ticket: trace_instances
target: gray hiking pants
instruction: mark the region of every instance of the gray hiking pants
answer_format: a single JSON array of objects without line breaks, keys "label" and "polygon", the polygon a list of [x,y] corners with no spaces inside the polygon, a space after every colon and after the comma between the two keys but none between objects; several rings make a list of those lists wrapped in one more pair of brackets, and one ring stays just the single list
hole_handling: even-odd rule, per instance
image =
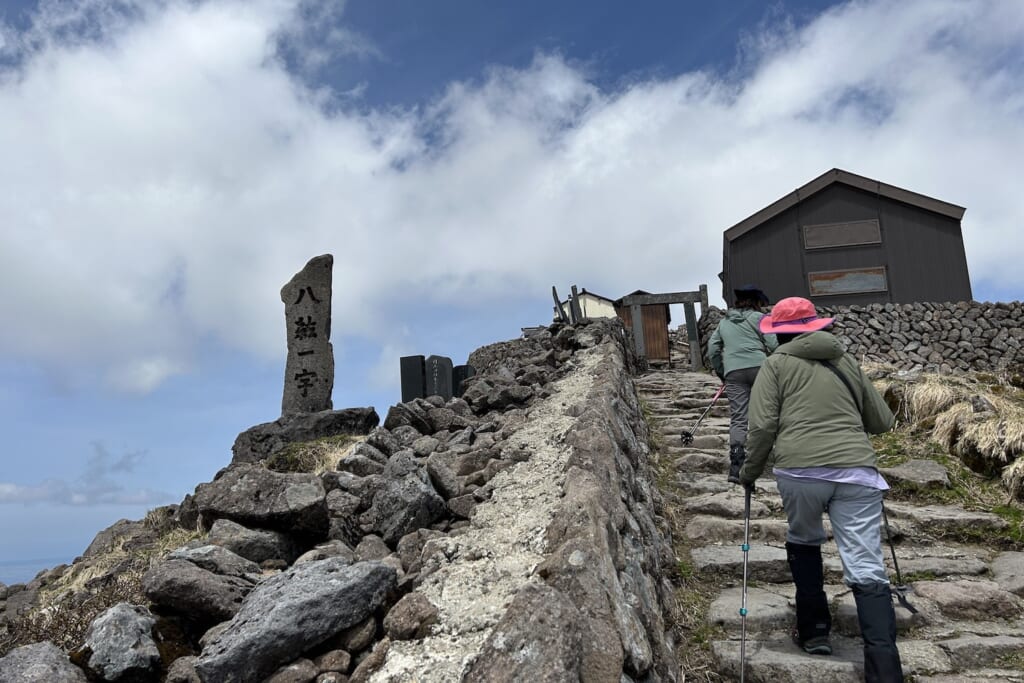
[{"label": "gray hiking pants", "polygon": [[748,428],[748,413],[751,390],[759,370],[759,366],[731,371],[725,377],[725,392],[729,401],[730,413],[730,425],[729,434],[730,446],[745,446]]},{"label": "gray hiking pants", "polygon": [[817,479],[802,479],[778,476],[777,483],[788,520],[787,542],[805,545],[822,545],[827,539],[821,515],[827,511],[843,565],[844,581],[847,585],[879,583],[888,584],[889,580],[885,567],[881,541],[882,490],[856,484],[838,483]]}]

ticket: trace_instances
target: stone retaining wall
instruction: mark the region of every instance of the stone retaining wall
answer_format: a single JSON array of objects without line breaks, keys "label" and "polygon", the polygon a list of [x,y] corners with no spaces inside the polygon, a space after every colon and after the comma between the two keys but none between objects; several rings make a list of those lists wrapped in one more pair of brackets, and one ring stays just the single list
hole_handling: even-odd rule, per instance
[{"label": "stone retaining wall", "polygon": [[[902,370],[921,369],[945,373],[970,370],[999,371],[1024,363],[1024,302],[999,303],[958,302],[953,303],[873,304],[865,306],[833,307],[819,307],[819,315],[837,317],[832,330],[859,361],[875,361],[893,365]],[[706,343],[724,313],[720,308],[712,307],[700,318],[699,327],[706,363]]]}]

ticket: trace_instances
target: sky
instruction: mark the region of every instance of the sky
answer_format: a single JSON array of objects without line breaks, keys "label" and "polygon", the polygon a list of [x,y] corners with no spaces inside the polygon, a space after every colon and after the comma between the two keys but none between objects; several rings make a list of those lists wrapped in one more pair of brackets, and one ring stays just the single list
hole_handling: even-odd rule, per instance
[{"label": "sky", "polygon": [[686,2],[390,0],[0,0],[0,361],[0,566],[30,560],[71,561],[106,525],[180,499],[229,463],[236,434],[279,417],[286,349],[281,287],[316,254],[335,255],[332,336],[336,359],[334,407],[374,406],[382,418],[399,397],[399,356],[439,354],[461,364],[477,346],[520,336],[520,328],[550,322],[552,284],[565,294],[573,284],[613,299],[633,291],[688,291],[706,283],[719,306],[722,231],[834,166],[966,207],[962,231],[976,300],[1019,301],[1024,287],[1020,179],[1024,145],[1024,4],[1016,0],[890,0],[697,3]]}]

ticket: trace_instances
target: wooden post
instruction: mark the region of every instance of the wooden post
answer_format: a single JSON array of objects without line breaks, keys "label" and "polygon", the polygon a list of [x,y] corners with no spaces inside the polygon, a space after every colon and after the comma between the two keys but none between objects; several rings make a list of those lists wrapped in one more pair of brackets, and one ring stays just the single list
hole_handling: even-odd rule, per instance
[{"label": "wooden post", "polygon": [[563,308],[559,298],[557,294],[556,287],[552,285],[552,293],[554,300],[555,304],[555,308],[557,312],[559,320],[563,322],[569,322],[568,318]]},{"label": "wooden post", "polygon": [[643,322],[641,306],[637,304],[631,305],[632,331],[634,335],[637,355],[642,358],[646,358],[646,352],[644,338]]},{"label": "wooden post", "polygon": [[701,316],[707,313],[709,305],[708,300],[708,289],[706,284],[701,284],[699,287],[701,310]]},{"label": "wooden post", "polygon": [[703,369],[702,356],[700,342],[698,338],[697,321],[693,302],[685,302],[684,307],[691,362],[691,370],[698,371]]},{"label": "wooden post", "polygon": [[578,293],[576,285],[572,285],[571,289],[572,295],[570,306],[570,311],[573,318],[573,322],[576,323],[582,321],[584,317],[578,300]]}]

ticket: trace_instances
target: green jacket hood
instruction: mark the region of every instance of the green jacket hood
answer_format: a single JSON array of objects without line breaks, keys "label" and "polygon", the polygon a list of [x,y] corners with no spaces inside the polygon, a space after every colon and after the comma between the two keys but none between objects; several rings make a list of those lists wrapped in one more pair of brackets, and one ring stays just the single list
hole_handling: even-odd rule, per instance
[{"label": "green jacket hood", "polygon": [[818,331],[803,334],[788,343],[780,345],[774,353],[789,355],[811,360],[834,360],[843,356],[844,350],[838,339],[830,333],[822,331]]},{"label": "green jacket hood", "polygon": [[763,316],[761,312],[751,309],[728,309],[725,316],[729,321],[739,324],[744,324],[746,320],[752,323],[756,327]]}]

